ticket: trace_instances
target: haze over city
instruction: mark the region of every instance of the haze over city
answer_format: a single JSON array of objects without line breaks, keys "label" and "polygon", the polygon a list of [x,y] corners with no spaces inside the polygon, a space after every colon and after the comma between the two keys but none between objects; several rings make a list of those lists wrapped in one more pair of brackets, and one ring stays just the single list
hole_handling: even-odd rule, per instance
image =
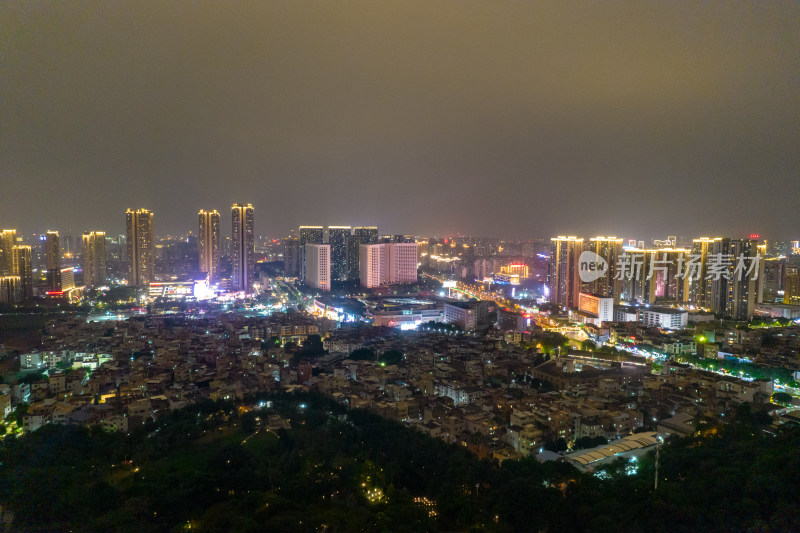
[{"label": "haze over city", "polygon": [[800,462],[800,1],[743,2],[377,1],[4,0],[0,2],[0,531],[403,532],[431,531],[648,533],[680,531],[781,533],[799,529]]},{"label": "haze over city", "polygon": [[81,3],[5,2],[0,17],[1,94],[0,107],[0,223],[27,233],[55,229],[76,234],[91,228],[123,233],[125,208],[152,209],[158,234],[194,231],[198,208],[227,210],[233,202],[253,202],[257,234],[281,236],[301,224],[375,224],[390,233],[443,234],[457,232],[513,238],[608,234],[641,239],[674,235],[761,235],[776,239],[795,238],[800,221],[800,124],[800,69],[800,4],[794,2],[738,3],[733,2],[574,4],[447,2],[366,2],[241,4],[180,2]]}]

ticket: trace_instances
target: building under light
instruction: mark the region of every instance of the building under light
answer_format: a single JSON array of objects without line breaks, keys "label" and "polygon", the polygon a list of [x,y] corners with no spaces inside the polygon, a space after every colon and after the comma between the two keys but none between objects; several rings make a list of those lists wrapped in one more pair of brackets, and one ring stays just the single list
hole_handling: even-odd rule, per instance
[{"label": "building under light", "polygon": [[31,247],[27,245],[17,245],[12,248],[13,259],[14,275],[19,277],[20,281],[20,294],[22,299],[32,298],[33,294],[32,259]]},{"label": "building under light", "polygon": [[623,239],[612,236],[596,236],[584,244],[584,251],[592,251],[602,258],[607,263],[608,268],[604,275],[593,281],[588,283],[582,283],[582,291],[588,293],[597,295],[603,297],[609,297],[613,298],[615,303],[619,303],[620,296],[622,289],[621,284],[621,280],[617,278],[617,263],[619,258],[623,252]]},{"label": "building under light", "polygon": [[757,241],[753,239],[732,239],[724,238],[714,243],[713,254],[717,257],[728,257],[733,259],[727,269],[726,275],[710,280],[711,290],[710,310],[725,319],[741,321],[750,320],[754,313],[758,292],[758,286],[762,278],[758,276],[759,272],[737,274],[734,269],[739,257],[750,258],[757,256]]},{"label": "building under light", "polygon": [[502,273],[496,273],[492,275],[491,280],[494,283],[504,285],[520,285],[520,274],[505,273],[501,272]]},{"label": "building under light", "polygon": [[614,299],[611,297],[605,297],[581,292],[579,295],[579,302],[578,311],[582,314],[582,318],[584,322],[600,325],[604,322],[609,322],[614,321]]},{"label": "building under light", "polygon": [[573,236],[560,236],[551,239],[551,250],[549,282],[550,301],[562,307],[577,308],[581,285],[579,276],[578,263],[579,257],[583,250],[584,239]]},{"label": "building under light", "polygon": [[198,244],[199,258],[199,271],[207,273],[212,284],[219,281],[220,257],[221,252],[220,241],[220,213],[215,210],[208,211],[204,210],[200,210],[198,214],[199,224]]},{"label": "building under light", "polygon": [[312,244],[306,244],[305,251],[306,260],[305,275],[305,282],[309,287],[325,291],[330,291],[331,271],[331,262],[330,258],[331,252],[331,246],[328,244]]},{"label": "building under light", "polygon": [[708,260],[709,254],[713,252],[713,247],[723,239],[719,237],[714,238],[702,237],[697,239],[693,239],[692,254],[699,257],[699,268],[688,277],[689,291],[688,303],[689,303],[699,308],[710,309],[712,305],[712,285],[711,280],[706,280],[707,274]]},{"label": "building under light", "polygon": [[529,278],[529,268],[527,264],[521,263],[514,263],[509,265],[503,266],[501,268],[501,274],[517,275],[518,279],[524,280]]},{"label": "building under light", "polygon": [[6,229],[1,231],[0,232],[0,276],[15,276],[13,248],[16,244],[16,229]]},{"label": "building under light", "polygon": [[21,281],[19,276],[0,276],[0,304],[12,305],[17,303],[21,298]]},{"label": "building under light", "polygon": [[378,244],[360,244],[360,283],[363,288],[374,288],[383,284],[404,283],[417,283],[417,243],[382,243]]},{"label": "building under light", "polygon": [[238,292],[250,292],[252,288],[255,272],[254,222],[254,210],[252,204],[233,204],[232,209],[232,232],[231,255],[233,267],[232,285],[231,290]]},{"label": "building under light", "polygon": [[82,259],[83,281],[84,286],[91,288],[96,288],[106,284],[106,236],[105,232],[98,231],[84,232],[82,238]]},{"label": "building under light", "polygon": [[305,277],[306,263],[305,253],[307,244],[324,244],[324,226],[300,226],[298,233],[299,246],[301,254],[300,275]]},{"label": "building under light", "polygon": [[61,290],[61,281],[60,277],[61,267],[61,253],[59,235],[57,231],[47,231],[45,239],[45,258],[47,286],[48,291],[57,291]]},{"label": "building under light", "polygon": [[213,297],[213,292],[209,286],[209,278],[207,273],[201,273],[191,279],[179,281],[163,282],[154,282],[149,284],[148,289],[148,297],[152,300],[158,299],[173,300],[205,300]]},{"label": "building under light", "polygon": [[67,301],[70,303],[76,303],[80,301],[84,293],[84,286],[76,286],[74,272],[72,268],[67,267],[60,269],[59,276],[61,289],[54,291],[47,291],[46,296],[50,299],[62,299]]},{"label": "building under light", "polygon": [[363,244],[377,244],[379,235],[378,227],[353,227],[353,233],[347,239],[347,275],[349,280],[355,280],[360,278],[360,246]]},{"label": "building under light", "polygon": [[347,255],[347,244],[348,240],[351,236],[351,226],[328,226],[328,243],[331,249],[331,276],[333,280],[344,280],[348,279]]},{"label": "building under light", "polygon": [[128,280],[129,285],[140,287],[146,286],[154,280],[154,250],[153,213],[145,209],[133,210],[129,209],[126,213],[126,240],[127,246]]}]

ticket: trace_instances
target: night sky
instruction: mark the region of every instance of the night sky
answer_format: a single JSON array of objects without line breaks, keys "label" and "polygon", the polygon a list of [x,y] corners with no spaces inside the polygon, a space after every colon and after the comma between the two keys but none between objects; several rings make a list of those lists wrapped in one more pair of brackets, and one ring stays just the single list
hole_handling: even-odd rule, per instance
[{"label": "night sky", "polygon": [[30,232],[54,229],[75,233],[89,229],[123,232],[126,207],[153,209],[157,234],[196,230],[199,208],[216,208],[223,213],[223,231],[230,231],[230,205],[236,201],[255,204],[257,232],[279,237],[300,224],[376,224],[387,232],[441,234],[458,231],[510,238],[613,234],[627,238],[759,234],[780,239],[800,237],[800,2],[343,2],[136,2],[0,2],[0,225]]}]

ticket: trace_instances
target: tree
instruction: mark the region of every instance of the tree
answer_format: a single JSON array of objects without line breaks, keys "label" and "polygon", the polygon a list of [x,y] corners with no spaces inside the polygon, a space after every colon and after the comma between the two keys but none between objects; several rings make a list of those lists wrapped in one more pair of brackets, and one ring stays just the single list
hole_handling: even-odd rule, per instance
[{"label": "tree", "polygon": [[23,426],[23,417],[28,413],[29,409],[29,404],[22,402],[14,409],[13,415],[15,418],[18,426],[21,427]]},{"label": "tree", "polygon": [[257,429],[256,418],[256,414],[252,411],[243,414],[240,418],[240,425],[244,433],[249,434],[253,433]]},{"label": "tree", "polygon": [[791,394],[784,392],[775,392],[772,397],[773,402],[784,405],[790,405],[792,401],[792,397]]},{"label": "tree", "polygon": [[368,348],[359,348],[352,351],[349,358],[355,360],[375,360],[375,355],[374,351]]},{"label": "tree", "polygon": [[20,383],[27,384],[32,384],[44,378],[43,377],[43,371],[41,372],[34,372],[26,375],[20,379]]},{"label": "tree", "polygon": [[566,440],[562,437],[554,441],[549,441],[545,444],[544,448],[550,451],[559,452],[567,450],[568,446]]},{"label": "tree", "polygon": [[382,364],[391,365],[396,365],[400,363],[403,359],[403,353],[397,350],[389,350],[380,355],[379,360]]},{"label": "tree", "polygon": [[601,436],[593,437],[585,436],[580,438],[575,441],[575,448],[578,449],[592,448],[598,446],[609,443],[605,437]]},{"label": "tree", "polygon": [[307,337],[303,343],[300,355],[303,358],[313,358],[325,354],[324,346],[320,336],[315,334]]},{"label": "tree", "polygon": [[569,339],[560,333],[546,331],[539,337],[538,342],[543,352],[549,354],[554,352],[559,347],[567,347],[569,344]]}]

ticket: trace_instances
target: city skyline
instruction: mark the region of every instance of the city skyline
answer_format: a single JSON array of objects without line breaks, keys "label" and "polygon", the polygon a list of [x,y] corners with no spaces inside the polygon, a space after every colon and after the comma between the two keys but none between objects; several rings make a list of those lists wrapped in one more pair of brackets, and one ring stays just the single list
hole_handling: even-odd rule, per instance
[{"label": "city skyline", "polygon": [[[57,5],[38,10],[12,1],[3,12],[0,51],[5,59],[0,108],[0,172],[4,177],[0,227],[55,229],[75,234],[96,228],[122,234],[118,212],[137,205],[158,213],[159,233],[184,232],[200,207],[220,208],[245,198],[259,210],[256,233],[262,234],[307,223],[371,225],[417,234],[461,232],[517,238],[538,234],[688,235],[698,226],[713,235],[761,234],[788,240],[800,225],[800,162],[796,148],[800,143],[796,24],[800,7],[795,1],[755,5],[712,2],[690,5],[622,3],[587,7],[554,5],[462,5],[455,11],[441,3],[366,5],[345,2],[310,10],[298,5],[225,6],[184,9],[175,4],[138,3]],[[346,220],[356,210],[362,220]]]},{"label": "city skyline", "polygon": [[[683,233],[668,229],[663,232],[645,235],[641,232],[628,234],[619,232],[603,232],[590,229],[580,232],[570,232],[557,229],[549,233],[534,228],[526,234],[491,234],[479,231],[472,233],[456,229],[448,232],[437,230],[416,232],[404,231],[404,227],[412,226],[414,222],[400,223],[397,228],[387,229],[380,225],[362,226],[355,224],[343,226],[341,221],[335,223],[312,226],[282,224],[264,231],[254,223],[254,236],[261,238],[286,238],[297,232],[299,228],[307,227],[327,229],[349,227],[355,230],[361,227],[381,228],[380,235],[387,236],[404,234],[427,238],[452,238],[497,239],[509,242],[521,242],[537,240],[548,240],[556,236],[576,236],[580,238],[619,238],[624,240],[626,246],[629,241],[643,241],[647,247],[669,235],[685,240],[688,245],[693,239],[715,237],[744,238],[753,238],[771,241],[796,241],[800,235],[800,228],[786,230],[784,237],[760,232],[711,231],[706,228],[698,227]],[[60,234],[79,238],[82,233],[96,230],[67,228],[57,224],[40,228],[28,228],[12,222],[0,226],[4,230],[12,230],[25,240],[31,236],[45,235],[52,231]],[[159,240],[193,235],[198,238],[200,234],[197,227],[198,208],[193,208],[193,216],[176,231],[162,231],[160,216],[159,224],[154,227],[154,237]],[[111,225],[120,227],[111,229],[101,228],[109,237],[125,235],[125,222],[121,219]],[[219,232],[221,238],[231,238],[234,226],[226,221],[220,224]],[[143,210],[156,214],[154,210],[143,207]],[[221,207],[225,210],[235,203]],[[217,207],[210,211],[219,211]]]},{"label": "city skyline", "polygon": [[800,518],[790,487],[800,481],[796,458],[800,427],[800,1],[744,2],[500,2],[439,0],[300,2],[99,1],[7,0],[0,10],[0,530],[29,531],[625,531],[785,531]]}]

